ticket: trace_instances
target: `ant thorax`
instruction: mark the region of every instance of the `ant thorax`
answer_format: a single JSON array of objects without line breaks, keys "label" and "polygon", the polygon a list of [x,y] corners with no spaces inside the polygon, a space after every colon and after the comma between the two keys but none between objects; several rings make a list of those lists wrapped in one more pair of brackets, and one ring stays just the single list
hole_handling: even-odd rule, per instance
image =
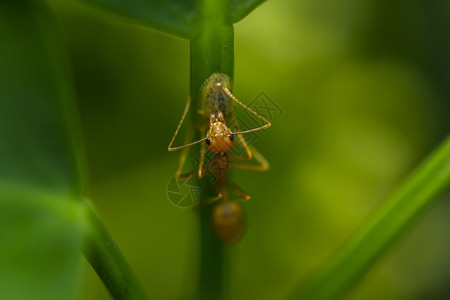
[{"label": "ant thorax", "polygon": [[231,131],[227,126],[222,111],[215,111],[210,116],[210,126],[206,136],[206,142],[208,146],[209,151],[216,153],[224,153],[228,152],[233,148],[234,142],[234,137]]}]

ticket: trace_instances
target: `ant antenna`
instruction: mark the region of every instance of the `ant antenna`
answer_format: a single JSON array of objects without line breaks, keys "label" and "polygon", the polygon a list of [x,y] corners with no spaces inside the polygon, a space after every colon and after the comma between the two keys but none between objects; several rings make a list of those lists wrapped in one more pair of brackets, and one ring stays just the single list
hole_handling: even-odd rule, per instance
[{"label": "ant antenna", "polygon": [[205,138],[201,139],[197,141],[191,143],[176,147],[170,147],[169,145],[168,151],[174,151],[179,150],[184,148],[189,147],[196,144],[200,143],[206,140],[208,138]]},{"label": "ant antenna", "polygon": [[260,127],[242,131],[232,133],[233,135],[244,134],[248,133],[265,129],[271,126],[271,123],[266,119],[240,101],[236,98],[226,86],[223,86],[223,89],[228,96],[237,103],[243,107],[261,120],[265,122],[266,124]]},{"label": "ant antenna", "polygon": [[172,147],[172,145],[177,135],[186,116],[190,106],[191,101],[191,97],[188,97],[184,111],[181,119],[174,134],[170,143],[168,147],[168,151],[174,151],[188,147],[202,142],[207,139],[205,138],[204,138],[194,142],[180,146],[174,147]]}]

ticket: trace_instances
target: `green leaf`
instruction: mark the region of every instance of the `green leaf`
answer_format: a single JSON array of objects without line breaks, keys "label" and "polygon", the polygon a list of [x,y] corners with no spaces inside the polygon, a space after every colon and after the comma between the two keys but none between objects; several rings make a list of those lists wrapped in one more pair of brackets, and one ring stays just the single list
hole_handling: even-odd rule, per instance
[{"label": "green leaf", "polygon": [[84,255],[103,282],[105,286],[109,291],[113,299],[125,299],[144,300],[148,299],[143,289],[120,252],[118,247],[109,233],[95,212],[91,207],[89,203],[86,203],[86,207],[85,214],[90,225],[90,229],[87,236],[87,245],[84,250]]},{"label": "green leaf", "polygon": [[196,14],[196,0],[82,0],[87,3],[94,4],[105,8],[111,11],[144,23],[158,30],[184,38],[189,38],[193,30],[193,21]]},{"label": "green leaf", "polygon": [[0,7],[0,35],[2,39],[0,48],[0,181],[17,182],[25,185],[34,186],[73,195],[81,195],[83,188],[79,169],[80,159],[76,150],[80,148],[76,142],[73,114],[73,98],[68,79],[69,72],[64,68],[65,63],[54,29],[58,27],[53,23],[44,23],[50,20],[42,7],[33,1],[16,3],[12,1],[5,1]]},{"label": "green leaf", "polygon": [[0,268],[0,289],[2,299],[70,299],[77,290],[80,272],[80,255],[86,224],[81,202],[77,202],[84,190],[81,178],[79,151],[73,117],[73,99],[57,32],[57,27],[41,1],[2,1],[0,8],[0,90]]},{"label": "green leaf", "polygon": [[418,217],[439,195],[449,187],[450,183],[450,135],[439,148],[424,162],[411,175],[388,200],[385,207],[351,239],[342,252],[341,252],[313,278],[307,284],[299,286],[292,294],[290,299],[337,299],[358,282],[358,281],[382,255]]},{"label": "green leaf", "polygon": [[[199,29],[196,27],[199,16],[199,3],[202,1],[188,0],[83,0],[85,2],[103,7],[111,11],[146,24],[161,31],[177,36],[188,39],[192,38]],[[231,16],[230,24],[238,22],[242,19],[258,6],[266,0],[230,0]]]},{"label": "green leaf", "polygon": [[264,2],[267,0],[243,0],[245,1],[237,0],[231,0],[231,8],[232,22],[235,23],[241,20],[245,17],[251,12]]},{"label": "green leaf", "polygon": [[44,190],[33,189],[28,186],[17,186],[1,184],[0,189],[0,270],[0,289],[2,299],[69,299],[77,295],[80,282],[81,262],[80,248],[83,241],[85,231],[85,215],[80,203],[71,201],[63,201],[66,195],[56,195]]}]

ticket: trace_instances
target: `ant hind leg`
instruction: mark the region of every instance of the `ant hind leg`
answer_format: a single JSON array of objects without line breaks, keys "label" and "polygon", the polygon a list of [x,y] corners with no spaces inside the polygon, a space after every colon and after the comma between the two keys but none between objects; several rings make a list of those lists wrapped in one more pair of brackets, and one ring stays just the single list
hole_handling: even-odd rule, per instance
[{"label": "ant hind leg", "polygon": [[251,199],[251,196],[244,192],[241,188],[234,184],[229,183],[228,186],[229,187],[239,193],[244,199],[248,201],[249,200]]}]

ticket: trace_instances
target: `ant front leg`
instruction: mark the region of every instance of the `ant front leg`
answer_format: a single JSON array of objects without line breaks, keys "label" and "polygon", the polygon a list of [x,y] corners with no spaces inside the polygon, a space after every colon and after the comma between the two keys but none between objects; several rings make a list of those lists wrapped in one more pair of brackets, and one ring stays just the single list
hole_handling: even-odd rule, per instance
[{"label": "ant front leg", "polygon": [[[243,135],[242,134],[238,134],[240,135],[237,135],[238,139],[241,143],[247,155],[247,157],[239,156],[240,157],[239,160],[251,160],[253,156],[252,152],[249,147]],[[238,131],[239,133],[239,126],[236,120],[234,121],[234,125],[237,133]],[[230,158],[232,158],[236,159],[237,156],[231,155],[230,154]]]},{"label": "ant front leg", "polygon": [[178,179],[184,179],[189,177],[196,173],[194,172],[192,172],[182,173],[188,155],[189,149],[190,148],[186,147],[182,149],[179,159],[177,168],[175,174]]},{"label": "ant front leg", "polygon": [[[245,152],[246,152],[246,156],[236,155],[229,155],[230,160],[236,163],[230,164],[230,168],[235,169],[242,170],[265,171],[269,169],[270,165],[260,152],[255,149],[254,147],[250,147],[247,143],[243,134],[237,134],[238,138],[244,148]],[[253,159],[253,157],[258,164],[242,163],[244,161],[249,161]],[[240,130],[236,121],[234,123],[237,132]]]},{"label": "ant front leg", "polygon": [[[198,177],[201,178],[205,177],[207,173],[210,166],[210,162],[203,167],[205,159],[206,153],[206,144],[204,143],[201,144],[200,157],[198,169]],[[205,136],[205,131],[206,130],[202,129],[199,131],[201,132],[201,136]]]},{"label": "ant front leg", "polygon": [[186,161],[186,158],[188,153],[188,149],[186,148],[187,149],[183,149],[179,159],[178,167],[177,167],[175,175],[177,179],[186,179],[190,177],[196,173],[197,172],[193,171],[185,173],[181,173],[184,165]]},{"label": "ant front leg", "polygon": [[[231,169],[239,170],[262,171],[266,171],[270,168],[270,164],[258,150],[251,146],[247,146],[247,153],[251,152],[251,156],[246,156],[230,155],[230,160],[234,162],[230,166]],[[256,162],[256,164],[246,163],[249,161],[249,157],[254,159]]]}]

